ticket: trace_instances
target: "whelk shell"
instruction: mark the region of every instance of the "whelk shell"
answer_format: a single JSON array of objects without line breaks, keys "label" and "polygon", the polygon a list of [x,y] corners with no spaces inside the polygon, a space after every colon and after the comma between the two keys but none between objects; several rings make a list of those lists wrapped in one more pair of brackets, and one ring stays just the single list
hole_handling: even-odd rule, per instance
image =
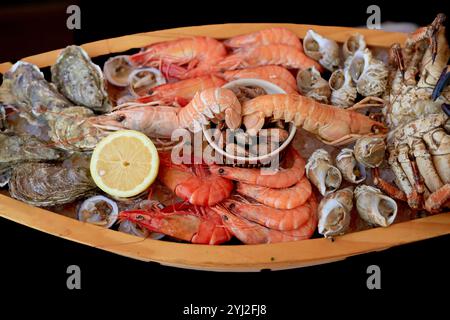
[{"label": "whelk shell", "polygon": [[340,65],[339,46],[334,40],[328,39],[315,32],[312,30],[308,30],[303,41],[303,45],[305,54],[317,61],[325,68],[330,71],[334,71]]},{"label": "whelk shell", "polygon": [[67,46],[60,54],[55,64],[51,67],[52,81],[57,87],[60,92],[76,105],[84,106],[98,112],[107,112],[111,110],[111,105],[105,87],[104,79],[101,69],[95,64],[91,60],[87,53],[80,46]]},{"label": "whelk shell", "polygon": [[353,187],[348,187],[337,191],[324,197],[321,201],[318,208],[318,232],[328,238],[334,236],[343,234],[347,232],[349,228],[351,217],[351,211],[353,207]]},{"label": "whelk shell", "polygon": [[336,157],[336,164],[337,168],[341,171],[343,177],[346,181],[357,184],[360,183],[366,179],[366,171],[364,166],[356,161],[353,150],[348,148],[343,148],[340,152]]},{"label": "whelk shell", "polygon": [[373,168],[378,167],[383,161],[385,157],[386,144],[383,138],[379,137],[362,137],[357,140],[354,147],[354,153],[356,160],[362,164],[366,167]]},{"label": "whelk shell", "polygon": [[391,198],[385,195],[377,188],[365,185],[359,185],[355,190],[356,207],[359,214],[362,219],[372,225],[386,227],[393,223],[397,214],[397,203]]},{"label": "whelk shell", "polygon": [[343,47],[343,54],[345,59],[346,59],[350,56],[354,55],[356,51],[363,51],[366,47],[366,43],[363,35],[358,33],[352,35],[344,42]]},{"label": "whelk shell", "polygon": [[320,72],[314,67],[307,68],[303,70],[299,70],[297,74],[297,85],[300,93],[317,101],[326,104],[328,104],[331,93],[330,88],[326,80],[322,78]]},{"label": "whelk shell", "polygon": [[348,107],[353,105],[357,96],[357,90],[349,73],[348,69],[345,70],[339,69],[332,73],[329,79],[329,86],[332,90],[331,95],[331,104],[336,106],[343,107]]},{"label": "whelk shell", "polygon": [[342,180],[342,176],[338,168],[337,168],[331,164],[331,157],[328,152],[323,149],[318,149],[309,158],[305,168],[308,179],[316,186],[320,193],[324,196],[329,194],[337,190],[341,184]]},{"label": "whelk shell", "polygon": [[363,51],[357,51],[351,59],[351,61],[348,67],[351,77],[356,84],[357,92],[366,97],[371,96],[379,96],[385,92],[387,83],[388,69],[386,65],[381,61],[372,57],[372,53],[367,49]]}]

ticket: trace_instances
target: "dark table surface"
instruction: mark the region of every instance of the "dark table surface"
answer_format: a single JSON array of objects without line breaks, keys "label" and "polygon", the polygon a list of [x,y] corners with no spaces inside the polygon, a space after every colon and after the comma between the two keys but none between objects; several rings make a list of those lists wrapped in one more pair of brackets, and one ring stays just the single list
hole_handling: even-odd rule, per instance
[{"label": "dark table surface", "polygon": [[[185,270],[136,261],[48,235],[0,218],[1,277],[0,286],[7,298],[31,296],[35,299],[42,298],[41,291],[71,302],[78,298],[119,297],[126,300],[131,295],[141,297],[137,292],[145,291],[145,298],[153,313],[162,312],[171,319],[182,318],[183,307],[189,305],[266,304],[269,309],[269,318],[280,319],[279,314],[298,314],[299,304],[314,302],[320,306],[323,298],[329,303],[339,299],[348,304],[350,296],[364,298],[367,304],[390,294],[397,298],[403,297],[412,302],[428,297],[434,300],[449,296],[436,293],[449,288],[449,236],[418,242],[325,265],[285,271],[253,273],[220,273]],[[182,26],[230,22],[285,22],[351,26],[364,25],[367,18],[366,9],[369,3],[347,4],[340,2],[315,4],[311,2],[281,2],[269,10],[260,2],[241,3],[237,1],[217,2],[198,1],[179,4],[164,2],[136,2],[116,5],[87,1],[46,1],[37,3],[30,1],[3,1],[0,10],[0,61],[13,61],[22,57],[62,47],[72,43],[79,44],[100,39],[140,32]],[[428,2],[417,7],[413,4],[377,2],[381,9],[382,21],[411,21],[422,25],[430,22],[437,12],[446,12],[444,1]],[[69,4],[80,4],[82,28],[73,32],[65,27],[66,9]],[[66,286],[68,265],[79,265],[82,273],[82,290],[68,290]],[[368,276],[367,267],[375,264],[381,269],[381,290],[368,290],[366,283]],[[432,309],[438,311],[446,306],[442,305]],[[5,302],[1,307],[9,307]]]}]

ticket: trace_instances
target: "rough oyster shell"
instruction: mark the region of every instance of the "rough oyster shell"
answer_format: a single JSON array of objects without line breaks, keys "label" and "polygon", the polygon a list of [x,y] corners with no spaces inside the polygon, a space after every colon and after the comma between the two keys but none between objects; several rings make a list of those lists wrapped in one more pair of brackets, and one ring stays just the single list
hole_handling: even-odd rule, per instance
[{"label": "rough oyster shell", "polygon": [[32,136],[0,133],[0,169],[8,168],[21,162],[30,161],[58,160],[62,154],[47,144],[39,140]]},{"label": "rough oyster shell", "polygon": [[9,71],[4,74],[3,84],[0,89],[0,104],[7,105],[12,105],[18,107],[22,113],[32,114],[36,116],[41,114],[49,110],[57,110],[68,107],[72,105],[65,97],[58,92],[54,85],[46,81],[41,71],[35,65],[25,62],[19,61],[13,65]]},{"label": "rough oyster shell", "polygon": [[354,153],[356,160],[362,164],[366,167],[373,168],[378,167],[383,161],[385,157],[386,144],[383,138],[377,137],[363,137],[356,140],[354,148]]},{"label": "rough oyster shell", "polygon": [[67,46],[60,54],[55,64],[51,67],[52,81],[57,87],[60,92],[76,105],[84,106],[98,112],[107,112],[111,110],[111,107],[105,87],[103,75],[101,69],[93,63],[85,51],[81,47],[75,46]]},{"label": "rough oyster shell", "polygon": [[94,115],[90,109],[83,107],[70,107],[46,117],[50,128],[50,137],[57,147],[69,151],[92,151],[100,140],[107,135],[107,131],[100,129],[92,124],[89,118]]},{"label": "rough oyster shell", "polygon": [[320,193],[324,196],[329,194],[337,190],[341,184],[342,180],[341,174],[338,168],[337,168],[331,164],[331,157],[327,151],[323,149],[318,149],[309,158],[305,168],[306,170],[306,174],[310,181],[316,186]]},{"label": "rough oyster shell", "polygon": [[341,171],[343,177],[346,181],[357,184],[360,183],[366,179],[366,171],[364,166],[356,161],[353,150],[348,148],[343,148],[340,152],[336,157],[336,164],[337,168]]},{"label": "rough oyster shell", "polygon": [[337,191],[324,197],[321,201],[318,208],[318,232],[326,237],[330,237],[343,234],[349,229],[351,215],[351,211],[353,207],[353,187],[348,187]]},{"label": "rough oyster shell", "polygon": [[91,194],[96,188],[94,183],[90,176],[89,169],[82,167],[67,168],[60,163],[56,164],[46,163],[22,163],[17,165],[13,168],[9,185],[9,191],[12,197],[29,204],[36,206],[51,206],[69,203],[83,196]]},{"label": "rough oyster shell", "polygon": [[324,67],[328,70],[333,71],[338,68],[340,63],[339,48],[338,44],[333,40],[325,38],[312,30],[308,30],[303,41],[303,45],[305,54],[317,61]]},{"label": "rough oyster shell", "polygon": [[356,87],[353,82],[348,70],[338,69],[332,73],[329,79],[329,86],[332,90],[331,95],[331,104],[337,106],[344,107],[348,107],[353,105],[357,96],[357,91]]},{"label": "rough oyster shell", "polygon": [[367,48],[363,51],[358,51],[354,54],[348,67],[351,77],[356,84],[357,92],[366,97],[371,96],[380,96],[385,92],[387,83],[388,69],[386,65],[381,61],[372,57],[372,53]]},{"label": "rough oyster shell", "polygon": [[393,223],[397,214],[397,203],[391,198],[385,195],[377,188],[365,185],[359,185],[355,190],[356,207],[359,214],[362,219],[372,225],[386,227]]},{"label": "rough oyster shell", "polygon": [[314,67],[307,68],[303,70],[299,70],[297,74],[297,85],[299,90],[301,94],[311,98],[321,103],[328,104],[331,93],[330,88],[326,80],[322,78],[320,72]]}]

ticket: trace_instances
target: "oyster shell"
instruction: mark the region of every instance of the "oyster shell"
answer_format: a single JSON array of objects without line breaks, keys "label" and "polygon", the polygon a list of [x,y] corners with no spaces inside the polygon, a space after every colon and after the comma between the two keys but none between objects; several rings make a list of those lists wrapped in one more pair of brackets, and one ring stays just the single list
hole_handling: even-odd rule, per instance
[{"label": "oyster shell", "polygon": [[342,180],[342,176],[340,172],[336,167],[331,164],[331,157],[327,151],[323,149],[318,149],[309,158],[305,168],[306,170],[306,174],[310,181],[316,186],[320,193],[324,196],[329,194],[337,190],[341,184]]},{"label": "oyster shell", "polygon": [[83,201],[78,210],[78,220],[89,223],[97,225],[102,227],[109,228],[114,225],[117,220],[119,211],[118,206],[116,202],[106,197],[101,195],[97,195],[89,198]]},{"label": "oyster shell", "polygon": [[357,91],[356,87],[353,82],[348,69],[343,70],[339,69],[332,73],[329,79],[329,86],[332,90],[331,95],[331,104],[337,106],[344,107],[348,107],[353,105],[357,96]]},{"label": "oyster shell", "polygon": [[372,53],[367,48],[363,51],[357,51],[351,59],[349,66],[348,66],[351,77],[356,84],[357,92],[366,97],[371,96],[380,96],[385,92],[387,83],[388,69],[386,65],[381,61],[372,57]]},{"label": "oyster shell", "polygon": [[363,35],[358,33],[356,33],[352,35],[344,42],[343,47],[343,55],[346,60],[349,56],[353,56],[357,51],[364,51],[366,47],[366,43]]},{"label": "oyster shell", "polygon": [[324,197],[321,201],[318,208],[318,232],[328,238],[334,236],[344,234],[349,229],[351,218],[351,211],[353,207],[353,187],[348,187],[337,191]]},{"label": "oyster shell", "polygon": [[366,171],[364,166],[356,161],[353,150],[348,148],[343,148],[340,152],[336,157],[336,164],[337,168],[341,171],[343,177],[346,181],[357,184],[360,183],[366,179]]},{"label": "oyster shell", "polygon": [[9,184],[9,191],[12,197],[29,204],[36,206],[51,206],[69,203],[81,197],[91,194],[97,188],[90,176],[89,169],[81,167],[66,168],[60,163],[56,164],[46,163],[22,163],[13,167]]},{"label": "oyster shell", "polygon": [[95,114],[90,109],[83,107],[69,107],[57,113],[53,113],[46,116],[50,130],[50,137],[57,147],[69,151],[89,151],[93,150],[99,141],[108,134],[108,132],[99,128],[92,124],[89,118]]},{"label": "oyster shell", "polygon": [[354,148],[354,153],[356,160],[362,164],[366,167],[373,168],[378,167],[383,161],[385,157],[386,144],[383,138],[377,137],[363,137],[356,140]]},{"label": "oyster shell", "polygon": [[61,158],[61,153],[56,150],[47,144],[39,140],[32,136],[0,133],[0,170],[4,170],[22,162],[31,161],[37,161],[56,160]]},{"label": "oyster shell", "polygon": [[305,54],[317,61],[324,67],[329,71],[333,71],[338,68],[340,63],[339,48],[338,44],[333,40],[325,38],[312,30],[308,30],[303,41],[303,46]]},{"label": "oyster shell", "polygon": [[397,213],[397,203],[391,198],[385,195],[377,188],[365,185],[359,185],[355,190],[356,207],[359,214],[362,219],[372,225],[386,227],[392,224],[396,217]]},{"label": "oyster shell", "polygon": [[299,90],[301,94],[311,98],[321,103],[328,104],[331,93],[330,88],[326,80],[322,78],[320,73],[315,67],[311,67],[303,70],[299,70],[297,74],[297,85]]},{"label": "oyster shell", "polygon": [[88,55],[81,47],[75,46],[67,46],[60,54],[55,64],[51,67],[52,81],[57,87],[60,92],[76,105],[84,106],[98,112],[107,112],[111,110],[111,105],[106,91],[102,72],[100,68],[92,62]]},{"label": "oyster shell", "polygon": [[68,107],[72,105],[64,96],[59,93],[54,85],[46,81],[42,72],[35,65],[25,62],[19,61],[13,65],[9,71],[4,74],[3,84],[0,88],[0,105],[12,105],[19,108],[22,115],[31,114],[37,116],[49,110],[57,110]]}]

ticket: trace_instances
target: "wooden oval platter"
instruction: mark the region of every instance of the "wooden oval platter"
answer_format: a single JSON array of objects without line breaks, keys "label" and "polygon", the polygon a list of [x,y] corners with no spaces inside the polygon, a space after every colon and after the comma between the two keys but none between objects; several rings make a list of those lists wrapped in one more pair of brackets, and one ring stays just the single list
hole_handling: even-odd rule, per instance
[{"label": "wooden oval platter", "polygon": [[[66,239],[124,256],[143,261],[159,263],[163,265],[193,269],[217,271],[259,271],[263,269],[280,270],[321,264],[341,260],[351,256],[377,251],[412,242],[450,234],[450,213],[444,213],[395,224],[387,228],[375,228],[338,237],[333,242],[324,238],[282,243],[257,245],[227,245],[213,246],[189,244],[139,238],[134,236],[85,223],[37,207],[33,207],[0,193],[0,216],[32,228]],[[93,42],[82,45],[90,56],[94,57],[122,52],[134,48],[138,48],[156,42],[194,35],[201,36],[209,36],[219,39],[224,39],[240,34],[247,33],[274,26],[283,26],[293,31],[302,39],[307,30],[311,28],[323,35],[342,43],[348,36],[356,32],[363,33],[369,46],[388,48],[394,42],[404,43],[406,34],[354,28],[289,24],[223,24],[170,29],[137,34]],[[39,67],[48,67],[54,63],[60,50],[56,50],[21,59],[35,64]],[[0,63],[0,73],[6,72],[11,66],[10,62]]]}]

